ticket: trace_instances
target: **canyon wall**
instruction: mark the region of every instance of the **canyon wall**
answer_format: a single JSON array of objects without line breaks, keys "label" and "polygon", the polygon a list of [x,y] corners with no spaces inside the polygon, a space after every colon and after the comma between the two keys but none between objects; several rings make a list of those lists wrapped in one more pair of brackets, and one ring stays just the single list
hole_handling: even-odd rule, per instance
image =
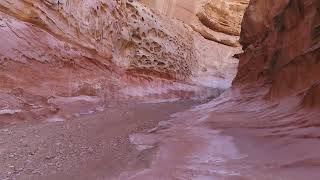
[{"label": "canyon wall", "polygon": [[152,8],[164,14],[169,17],[178,19],[190,25],[193,29],[201,34],[206,39],[230,46],[239,47],[238,39],[240,34],[240,27],[243,15],[246,8],[248,6],[249,0],[199,0],[195,1],[191,0],[139,0],[147,6]]},{"label": "canyon wall", "polygon": [[[146,70],[153,71],[154,74],[160,74],[169,78],[184,80],[190,76],[193,70],[197,65],[193,51],[192,37],[182,23],[175,23],[174,27],[164,19],[160,17],[156,17],[147,9],[134,2],[117,1],[74,1],[70,0],[60,1],[1,1],[1,11],[29,23],[51,34],[56,38],[62,41],[77,45],[89,50],[94,51],[97,55],[110,60],[117,66],[134,71],[141,71]],[[179,40],[184,38],[184,42]]]},{"label": "canyon wall", "polygon": [[113,0],[102,1],[98,0],[1,0],[0,4],[0,107],[0,114],[5,120],[10,122],[10,117],[22,119],[46,117],[59,114],[66,116],[80,110],[84,113],[95,111],[105,105],[117,101],[126,101],[131,98],[153,99],[168,98],[213,97],[219,95],[221,91],[229,87],[236,73],[237,60],[232,57],[238,50],[232,47],[226,46],[207,40],[193,30],[191,26],[179,20],[171,19],[156,11],[152,11],[136,1],[124,0],[117,1]]},{"label": "canyon wall", "polygon": [[245,52],[240,55],[240,60],[239,71],[233,85],[256,83],[268,84],[272,85],[268,93],[267,97],[271,99],[276,99],[301,93],[305,96],[303,103],[310,107],[319,103],[319,98],[320,65],[319,61],[320,53],[320,38],[319,34],[320,20],[320,2],[316,0],[310,0],[306,1],[300,0],[281,1],[269,0],[260,1],[256,0],[252,0],[248,9],[245,14],[242,24],[241,39],[241,43]]},{"label": "canyon wall", "polygon": [[[2,0],[0,4],[0,31],[1,39],[0,52],[1,114],[15,114],[32,110],[46,114],[60,111],[57,104],[63,104],[61,97],[66,101],[74,101],[74,97],[82,96],[91,103],[96,101],[92,97],[102,97],[108,101],[123,99],[136,96],[143,97],[149,96],[170,98],[200,96],[217,96],[221,91],[230,87],[231,82],[236,74],[237,60],[232,56],[239,51],[237,42],[242,15],[248,4],[248,0],[208,1],[154,1],[142,0],[146,7],[136,1],[64,0]],[[234,82],[234,87],[244,87],[253,85],[270,87],[265,97],[271,99],[276,99],[290,95],[302,96],[301,105],[308,107],[319,106],[319,54],[319,3],[315,1],[258,1],[252,0],[244,16],[240,41],[243,46],[244,53],[237,55],[240,59],[239,71]],[[155,10],[150,10],[147,6]]]},{"label": "canyon wall", "polygon": [[[32,177],[47,177],[46,169],[51,173],[84,174],[83,178],[89,177],[92,169],[107,173],[111,167],[106,161],[116,165],[124,163],[136,167],[136,162],[142,160],[144,170],[136,173],[133,169],[122,169],[124,177],[133,173],[133,179],[159,177],[177,178],[234,179],[303,179],[307,177],[319,180],[320,96],[320,5],[319,0],[251,0],[242,21],[242,15],[250,0],[140,0],[145,6],[134,0],[0,0],[0,125],[4,148],[0,149],[3,171],[8,178],[30,173]],[[153,105],[161,102],[176,101],[184,98],[202,100],[201,104],[179,113],[174,113],[183,106],[190,107],[194,102]],[[133,147],[129,141],[137,146],[138,150],[129,162],[122,150],[131,151]],[[87,156],[99,162],[87,167]],[[109,154],[110,146],[113,152],[120,150],[120,155]],[[236,75],[237,62],[233,55],[241,61]],[[76,168],[86,162],[83,171]],[[240,53],[239,37],[244,52]],[[116,157],[111,162],[106,156]],[[110,139],[108,133],[115,137],[114,141]],[[28,171],[31,165],[37,167]],[[158,126],[149,130],[159,122]],[[22,166],[17,166],[17,160]]]},{"label": "canyon wall", "polygon": [[[183,23],[175,20],[170,20],[165,17],[153,12],[136,2],[118,1],[75,1],[71,0],[57,1],[35,1],[21,0],[9,1],[3,0],[0,5],[0,10],[5,14],[2,14],[2,30],[4,34],[9,32],[14,35],[7,37],[6,41],[29,40],[27,39],[21,39],[18,34],[25,29],[37,29],[52,38],[65,43],[65,48],[67,51],[76,49],[89,52],[95,56],[86,55],[109,67],[126,71],[126,73],[143,74],[158,76],[162,78],[188,82],[194,74],[200,70],[198,61],[203,53],[196,53],[201,49],[195,46],[195,41],[201,39],[190,27]],[[17,48],[12,48],[2,45],[3,58],[7,57],[17,61],[23,62],[23,58],[52,62],[48,55],[40,57],[30,51],[12,51]],[[74,48],[70,46],[78,46],[78,48]],[[30,34],[30,40],[33,34]],[[50,45],[51,41],[46,44]],[[232,48],[230,51],[234,52]]]}]

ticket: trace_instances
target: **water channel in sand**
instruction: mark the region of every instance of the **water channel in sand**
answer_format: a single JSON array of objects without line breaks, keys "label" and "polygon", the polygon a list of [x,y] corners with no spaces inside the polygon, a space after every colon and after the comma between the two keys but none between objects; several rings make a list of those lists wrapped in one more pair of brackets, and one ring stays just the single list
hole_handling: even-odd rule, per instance
[{"label": "water channel in sand", "polygon": [[118,179],[143,180],[158,179],[187,179],[202,180],[225,177],[236,177],[242,175],[240,170],[247,167],[243,166],[235,168],[225,165],[231,160],[238,160],[246,157],[246,155],[239,152],[230,136],[222,135],[220,131],[211,129],[206,127],[202,124],[209,116],[200,111],[196,111],[196,107],[184,112],[171,115],[171,120],[164,122],[160,122],[158,126],[147,133],[133,134],[130,137],[130,141],[135,144],[137,149],[141,151],[155,148],[157,151],[149,168],[139,171],[122,173]]}]

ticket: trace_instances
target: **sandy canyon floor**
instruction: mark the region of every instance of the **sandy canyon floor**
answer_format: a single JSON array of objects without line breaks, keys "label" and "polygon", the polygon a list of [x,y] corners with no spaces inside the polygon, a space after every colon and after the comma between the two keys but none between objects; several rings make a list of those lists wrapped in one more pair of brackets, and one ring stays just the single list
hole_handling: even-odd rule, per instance
[{"label": "sandy canyon floor", "polygon": [[[215,100],[206,102],[194,101],[186,101],[134,104],[126,104],[109,107],[103,111],[81,116],[65,121],[61,119],[45,120],[41,122],[20,122],[5,126],[0,128],[0,179],[66,179],[143,180],[169,180],[174,179],[189,180],[207,180],[222,179],[231,180],[254,179],[260,180],[305,179],[319,179],[319,163],[315,149],[319,149],[319,141],[314,138],[298,138],[271,136],[266,135],[271,128],[264,127],[268,130],[241,125],[232,117],[251,119],[256,115],[253,108],[246,112],[240,112],[236,104],[232,110],[218,108],[233,101],[224,99],[223,95]],[[269,108],[260,104],[259,108]],[[308,153],[310,148],[314,148],[312,152]],[[268,113],[267,109],[262,113]]]},{"label": "sandy canyon floor", "polygon": [[65,121],[58,119],[51,121],[19,123],[2,127],[0,131],[0,179],[109,179],[112,177],[116,177],[124,171],[131,169],[140,169],[147,168],[151,161],[154,148],[141,152],[135,148],[134,144],[130,143],[129,136],[134,133],[145,132],[157,125],[158,122],[168,119],[170,114],[181,111],[188,108],[197,102],[178,102],[176,103],[138,104],[126,105],[108,108],[105,111],[79,117],[71,120]]}]

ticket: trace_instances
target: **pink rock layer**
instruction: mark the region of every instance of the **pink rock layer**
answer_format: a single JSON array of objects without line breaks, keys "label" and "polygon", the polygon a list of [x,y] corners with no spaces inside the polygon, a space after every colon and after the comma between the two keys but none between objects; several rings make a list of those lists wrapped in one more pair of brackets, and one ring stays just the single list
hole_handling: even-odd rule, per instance
[{"label": "pink rock layer", "polygon": [[[71,0],[67,1],[41,0],[5,0],[0,2],[0,118],[8,122],[14,119],[39,119],[58,114],[64,116],[74,115],[78,109],[83,113],[94,111],[110,104],[139,99],[143,101],[158,99],[167,99],[199,97],[214,97],[220,94],[221,90],[229,87],[236,71],[237,61],[231,56],[238,50],[206,40],[181,21],[171,20],[149,9],[134,1]],[[218,53],[218,56],[212,57],[211,53]],[[215,78],[212,82],[208,81],[209,77]]]}]

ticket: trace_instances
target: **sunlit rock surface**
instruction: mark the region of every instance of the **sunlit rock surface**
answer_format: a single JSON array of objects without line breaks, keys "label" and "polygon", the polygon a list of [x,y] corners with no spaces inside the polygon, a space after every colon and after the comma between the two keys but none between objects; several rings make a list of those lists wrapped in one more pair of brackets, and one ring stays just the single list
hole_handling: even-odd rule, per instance
[{"label": "sunlit rock surface", "polygon": [[[169,18],[155,11],[150,10],[136,1],[65,0],[61,1],[21,0],[2,0],[0,4],[0,33],[1,37],[0,52],[1,72],[0,70],[1,112],[7,121],[12,118],[30,119],[37,115],[49,116],[59,113],[65,115],[69,113],[75,114],[78,109],[84,114],[101,109],[104,104],[125,101],[134,98],[149,100],[164,98],[169,100],[179,98],[199,98],[214,97],[218,95],[225,89],[231,86],[231,82],[235,75],[238,62],[232,56],[240,50],[207,40],[194,31],[190,26],[181,21]],[[92,97],[100,99],[96,101],[88,101],[88,98],[82,98],[69,102],[68,97]],[[57,103],[56,98],[62,99]],[[33,117],[29,117],[30,111]]]},{"label": "sunlit rock surface", "polygon": [[244,12],[247,6],[248,6],[249,0],[196,0],[198,1],[190,0],[139,0],[147,6],[152,8],[172,18],[176,18],[188,24],[196,31],[206,38],[206,39],[230,46],[236,47],[240,46],[238,40],[240,33],[240,26]]},{"label": "sunlit rock surface", "polygon": [[206,26],[215,31],[220,32],[231,35],[240,36],[241,24],[244,12],[247,6],[249,1],[247,0],[222,0],[216,1],[210,0],[212,1],[207,2],[202,8],[200,12],[197,13],[197,16],[202,23]]},{"label": "sunlit rock surface", "polygon": [[[137,3],[109,1],[74,1],[70,0],[57,3],[49,3],[46,1],[2,1],[1,4],[3,11],[21,20],[34,24],[34,26],[54,35],[54,37],[65,42],[73,44],[78,44],[104,58],[106,62],[109,60],[115,64],[128,70],[137,71],[147,71],[174,79],[184,80],[190,76],[193,70],[197,66],[197,62],[194,57],[192,39],[190,32],[184,27],[182,23],[175,23],[173,28],[171,22],[155,15]],[[177,41],[182,38],[185,41]]]},{"label": "sunlit rock surface", "polygon": [[[9,128],[1,129],[0,168],[0,178],[13,178],[32,179],[39,178],[68,179],[77,177],[85,179],[133,179],[143,180],[157,179],[283,179],[287,180],[320,179],[319,142],[320,97],[319,78],[319,11],[320,5],[318,0],[252,0],[244,16],[241,32],[241,42],[244,52],[235,56],[240,58],[239,71],[236,76],[237,59],[232,58],[236,51],[238,29],[242,11],[248,1],[143,1],[151,10],[135,1],[61,0],[50,1],[32,0],[1,0],[0,5],[0,56],[0,126]],[[211,101],[197,106],[193,103],[162,104],[157,102],[170,102],[185,98],[215,97],[228,87],[236,74],[232,87]],[[35,123],[18,123],[14,120],[40,120]]]}]

